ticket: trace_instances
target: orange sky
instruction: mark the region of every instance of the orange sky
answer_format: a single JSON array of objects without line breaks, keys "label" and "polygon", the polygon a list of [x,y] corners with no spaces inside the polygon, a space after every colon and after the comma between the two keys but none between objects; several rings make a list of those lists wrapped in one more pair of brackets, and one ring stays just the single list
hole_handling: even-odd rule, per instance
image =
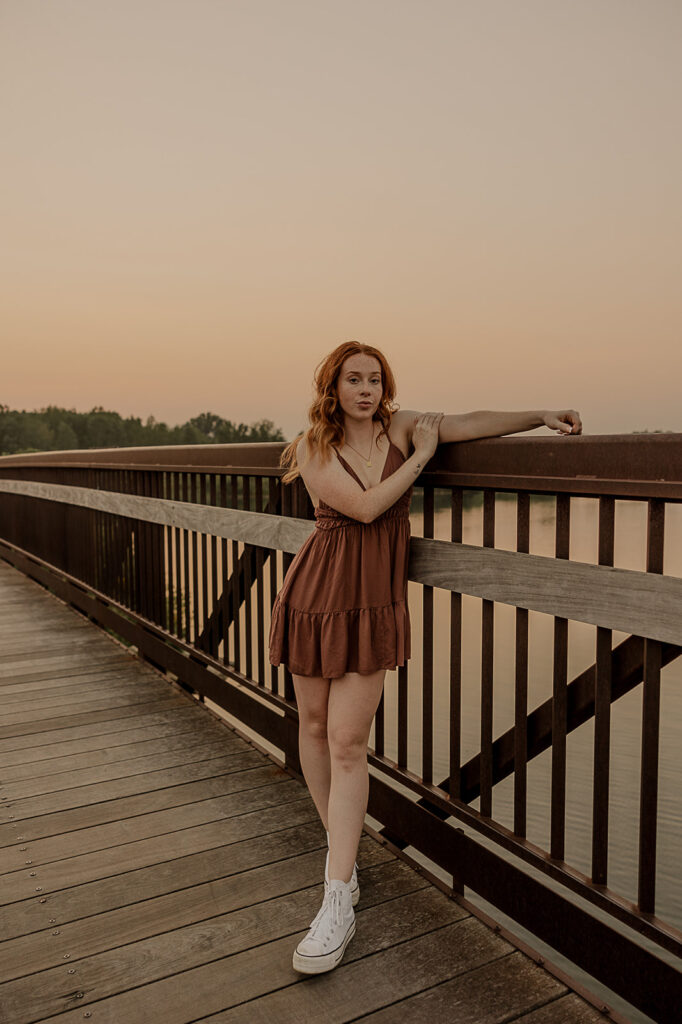
[{"label": "orange sky", "polygon": [[207,409],[238,422],[270,418],[290,437],[304,426],[315,365],[337,344],[352,337],[382,348],[394,368],[401,407],[438,410],[577,408],[587,434],[649,429],[681,430],[682,318],[682,140],[680,132],[682,5],[676,0],[99,0],[4,0],[0,6],[0,98],[3,352],[0,402],[19,409],[55,404],[86,410],[95,405],[176,423]]}]

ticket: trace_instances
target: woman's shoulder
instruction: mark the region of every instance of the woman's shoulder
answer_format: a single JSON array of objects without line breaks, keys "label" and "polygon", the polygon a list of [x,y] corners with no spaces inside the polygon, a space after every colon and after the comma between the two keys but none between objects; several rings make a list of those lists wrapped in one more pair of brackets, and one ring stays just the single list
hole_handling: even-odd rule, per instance
[{"label": "woman's shoulder", "polygon": [[415,420],[420,414],[417,410],[399,410],[392,414],[390,429],[390,439],[402,452],[406,458],[409,456]]}]

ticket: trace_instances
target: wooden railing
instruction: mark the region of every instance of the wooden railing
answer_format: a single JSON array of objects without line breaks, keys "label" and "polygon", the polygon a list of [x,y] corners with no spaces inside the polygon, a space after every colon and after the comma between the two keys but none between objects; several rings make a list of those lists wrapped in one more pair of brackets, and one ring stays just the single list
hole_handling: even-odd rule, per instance
[{"label": "wooden railing", "polygon": [[[409,569],[410,588],[421,588],[420,706],[417,717],[408,696],[412,662],[397,671],[396,715],[388,715],[384,693],[373,725],[369,812],[396,847],[412,847],[450,877],[456,894],[470,889],[656,1020],[678,1019],[682,934],[656,912],[658,766],[661,669],[682,652],[682,579],[663,573],[666,506],[682,502],[682,434],[508,438],[441,446],[416,484],[412,507],[424,536],[412,536]],[[312,508],[302,483],[281,486],[278,444],[98,450],[0,458],[0,555],[126,641],[197,696],[210,699],[277,751],[288,769],[300,773],[294,692],[289,671],[268,665],[269,610],[293,556],[314,526]],[[611,705],[638,685],[642,690],[638,894],[636,903],[608,886]],[[567,736],[587,720],[594,720],[591,873],[565,862]],[[480,745],[476,755],[462,761],[462,674],[462,595],[481,599]],[[494,603],[515,607],[514,726],[494,737]],[[615,504],[619,498],[647,503],[646,572],[614,567]],[[531,609],[554,617],[552,697],[529,709],[529,613]],[[547,850],[527,836],[528,764],[547,749],[552,750]],[[590,497],[598,503],[598,564],[570,561],[571,498]],[[531,498],[554,499],[554,558],[529,551]],[[596,625],[594,663],[573,678],[568,677],[568,620]],[[513,495],[516,503],[516,550],[495,549],[496,501]],[[434,779],[434,695],[441,702],[447,692],[447,776]],[[462,544],[464,503],[482,491],[482,545]],[[434,590],[451,593],[447,651],[434,646]],[[492,814],[495,787],[513,775],[513,829]],[[450,510],[450,538],[433,540],[436,500]],[[409,754],[408,738],[421,734],[419,763]],[[612,630],[626,632],[627,638],[612,648]]]}]

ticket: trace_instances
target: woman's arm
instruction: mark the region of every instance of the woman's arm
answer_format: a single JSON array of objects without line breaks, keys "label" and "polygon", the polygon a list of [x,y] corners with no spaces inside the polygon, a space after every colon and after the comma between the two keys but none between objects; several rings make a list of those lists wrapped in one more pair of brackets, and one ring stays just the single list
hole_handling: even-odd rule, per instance
[{"label": "woman's arm", "polygon": [[403,493],[414,483],[416,479],[423,471],[431,456],[426,457],[414,451],[403,464],[388,477],[376,485],[371,487],[363,493],[362,508],[363,522],[370,523],[394,504]]},{"label": "woman's arm", "polygon": [[[439,443],[446,443],[464,441],[487,437],[495,437],[529,430],[545,425],[563,435],[571,434],[576,435],[582,433],[582,425],[579,413],[571,409],[558,411],[542,410],[538,411],[508,412],[483,410],[462,414],[453,414],[442,416],[439,433]],[[395,417],[404,417],[409,439],[409,424],[414,417],[420,415],[417,411],[407,410],[395,414]]]},{"label": "woman's arm", "polygon": [[438,427],[443,414],[417,414],[419,422],[414,425],[413,433],[414,451],[399,468],[383,481],[363,491],[360,486],[334,457],[323,465],[316,453],[306,461],[306,438],[301,439],[297,448],[297,459],[302,478],[315,494],[331,507],[345,515],[365,523],[371,522],[394,504],[422,472],[438,445]]},{"label": "woman's arm", "polygon": [[575,410],[551,411],[547,410],[516,412],[488,411],[477,411],[458,416],[445,416],[442,421],[439,439],[442,442],[500,436],[529,430],[545,425],[561,434],[581,434],[582,428],[580,416]]}]

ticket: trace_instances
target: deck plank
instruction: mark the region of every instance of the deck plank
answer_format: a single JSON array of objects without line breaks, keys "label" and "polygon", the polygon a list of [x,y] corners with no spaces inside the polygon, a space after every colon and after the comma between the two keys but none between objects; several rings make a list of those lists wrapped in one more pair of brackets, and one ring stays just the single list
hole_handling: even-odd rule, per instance
[{"label": "deck plank", "polygon": [[117,718],[99,718],[95,721],[87,720],[71,727],[65,726],[50,728],[49,724],[40,730],[29,734],[18,732],[16,736],[11,735],[0,739],[0,756],[4,764],[4,755],[8,752],[21,752],[45,747],[50,744],[87,741],[93,738],[102,745],[108,744],[110,737],[131,735],[139,729],[150,729],[154,730],[171,726],[178,721],[180,715],[202,715],[206,718],[205,711],[196,703],[182,705],[174,702],[173,707],[160,711],[146,711],[141,714],[136,710],[137,722],[130,723],[125,715],[121,715]]},{"label": "deck plank", "polygon": [[[284,803],[301,798],[299,785],[274,766],[260,765],[249,770],[235,772],[224,778],[225,793],[220,797],[205,796],[195,792],[194,800],[129,817],[120,816],[111,822],[73,830],[39,840],[31,839],[32,861],[45,865],[51,862],[141,840],[248,812],[257,805],[265,807],[273,803]],[[23,870],[25,861],[16,844],[0,851],[0,872]],[[21,827],[26,832],[26,823]]]},{"label": "deck plank", "polygon": [[68,771],[121,761],[127,761],[144,753],[148,755],[162,753],[172,746],[173,751],[179,751],[194,745],[207,749],[210,744],[222,737],[223,750],[243,750],[247,748],[247,743],[240,745],[237,737],[232,737],[233,747],[224,732],[205,732],[200,728],[192,728],[188,727],[159,735],[148,733],[143,737],[131,740],[127,733],[120,736],[118,742],[109,742],[104,746],[93,746],[89,749],[80,750],[80,742],[71,744],[71,752],[55,751],[51,758],[42,749],[40,758],[35,757],[37,749],[33,749],[34,757],[18,764],[7,764],[5,754],[2,771],[5,781],[17,781],[62,771]]},{"label": "deck plank", "polygon": [[[319,878],[323,869],[325,849],[319,827],[301,826],[279,832],[276,843],[264,844],[259,838],[246,840],[238,851],[241,871],[234,869],[234,863],[205,858],[202,865],[194,858],[185,858],[177,863],[176,888],[169,892],[64,922],[68,910],[62,906],[61,933],[73,959],[87,957],[204,920],[247,908],[251,905],[309,888],[311,878]],[[378,845],[366,840],[359,851],[359,878],[370,902],[423,888],[428,884]],[[50,934],[44,931],[15,938],[3,944],[0,980],[17,978],[61,964],[61,953]],[[92,901],[88,909],[96,907],[98,883],[93,883],[91,890]],[[84,902],[78,901],[76,913],[83,914]],[[286,860],[286,870],[282,870],[282,860]]]},{"label": "deck plank", "polygon": [[518,1017],[514,1024],[592,1024],[597,1021],[604,1021],[604,1016],[575,994],[571,992],[557,1000],[533,1011]]},{"label": "deck plank", "polygon": [[[567,993],[567,987],[518,951],[514,951],[482,967],[476,968],[407,999],[394,1003],[380,1011],[358,1018],[364,1024],[412,1024],[416,1021],[433,1021],[442,1024],[458,1024],[462,1021],[472,1024],[501,1024],[511,1018],[548,1005],[548,1001],[556,999]],[[594,1009],[594,1016],[583,1019],[592,1021],[603,1020],[603,1016]]]}]

